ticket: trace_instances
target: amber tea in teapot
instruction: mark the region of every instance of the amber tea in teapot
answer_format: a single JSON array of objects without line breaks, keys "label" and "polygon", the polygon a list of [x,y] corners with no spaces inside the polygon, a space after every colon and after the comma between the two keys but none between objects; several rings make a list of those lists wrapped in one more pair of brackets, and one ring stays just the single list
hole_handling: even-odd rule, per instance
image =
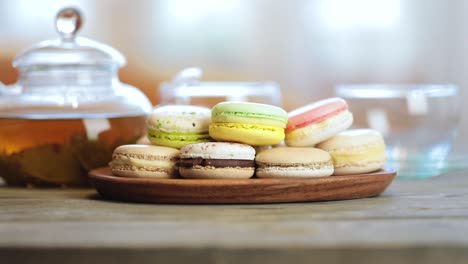
[{"label": "amber tea in teapot", "polygon": [[114,148],[122,144],[134,143],[145,131],[145,116],[137,116],[135,117],[126,117],[102,119],[58,119],[52,120],[16,119],[0,119],[0,139],[9,139],[0,141],[0,176],[10,185],[25,185],[48,186],[52,185],[67,186],[83,185],[87,183],[87,171],[93,168],[105,166],[110,159]]},{"label": "amber tea in teapot", "polygon": [[134,87],[120,82],[117,73],[119,68],[125,65],[125,58],[116,50],[104,44],[76,36],[82,21],[81,13],[76,8],[65,8],[60,10],[56,18],[56,28],[59,35],[59,39],[43,41],[26,50],[16,57],[12,65],[19,70],[20,76],[16,84],[7,88],[0,86],[0,175],[9,185],[36,186],[69,186],[87,184],[87,171],[97,167],[106,166],[111,159],[113,149],[119,145],[133,143],[145,133],[145,119],[151,108],[151,104],[144,94]]}]

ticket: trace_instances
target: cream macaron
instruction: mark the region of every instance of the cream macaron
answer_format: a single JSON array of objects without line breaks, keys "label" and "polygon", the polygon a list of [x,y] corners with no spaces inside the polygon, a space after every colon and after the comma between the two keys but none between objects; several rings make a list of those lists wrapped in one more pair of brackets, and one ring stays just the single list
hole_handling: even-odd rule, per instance
[{"label": "cream macaron", "polygon": [[316,148],[308,147],[280,147],[265,150],[257,154],[256,159],[257,168],[256,171],[256,176],[260,178],[283,178],[294,177],[298,178],[332,176],[334,170],[332,161],[330,155],[325,151]]},{"label": "cream macaron", "polygon": [[112,156],[112,160],[109,165],[113,174],[117,176],[128,177],[140,177],[163,178],[175,178],[177,175],[177,162],[179,158],[179,150],[169,147],[145,145],[122,145],[115,149]]},{"label": "cream macaron", "polygon": [[334,175],[342,175],[368,173],[381,169],[385,162],[385,144],[383,138],[379,131],[368,129],[355,129],[342,132],[327,140],[318,144],[317,147],[328,152],[332,157],[335,169]]}]

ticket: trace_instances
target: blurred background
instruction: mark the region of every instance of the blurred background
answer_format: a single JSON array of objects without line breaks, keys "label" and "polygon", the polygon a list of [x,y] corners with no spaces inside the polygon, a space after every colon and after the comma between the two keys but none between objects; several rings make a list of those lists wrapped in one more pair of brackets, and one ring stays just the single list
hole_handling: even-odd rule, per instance
[{"label": "blurred background", "polygon": [[[66,1],[56,0],[0,0],[0,82],[11,84],[17,80],[17,72],[11,65],[13,58],[22,50],[40,41],[57,37],[54,26],[54,17],[59,9],[68,5],[81,7],[85,17],[84,25],[79,35],[101,41],[118,49],[126,56],[128,63],[120,72],[121,81],[134,85],[145,92],[154,105],[159,103],[158,89],[161,82],[170,80],[177,72],[186,67],[197,66],[204,70],[204,81],[256,81],[271,80],[277,82],[282,88],[284,109],[290,110],[306,103],[334,95],[334,85],[346,83],[453,83],[461,87],[462,98],[467,98],[468,76],[465,72],[468,61],[468,2],[461,0],[442,1],[438,0],[318,0],[314,1],[246,0],[161,0],[157,1],[99,0]],[[468,131],[468,107],[464,107],[461,128],[452,156],[461,155],[468,152],[468,138],[464,136]]]}]

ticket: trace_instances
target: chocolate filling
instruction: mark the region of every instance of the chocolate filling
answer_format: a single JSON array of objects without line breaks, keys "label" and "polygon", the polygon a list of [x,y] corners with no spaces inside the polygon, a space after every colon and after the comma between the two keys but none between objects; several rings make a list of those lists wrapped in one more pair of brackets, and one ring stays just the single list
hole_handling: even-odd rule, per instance
[{"label": "chocolate filling", "polygon": [[254,160],[243,160],[221,159],[210,159],[196,158],[190,159],[180,159],[177,164],[181,167],[189,168],[195,166],[208,166],[217,168],[232,167],[255,167],[255,163]]}]

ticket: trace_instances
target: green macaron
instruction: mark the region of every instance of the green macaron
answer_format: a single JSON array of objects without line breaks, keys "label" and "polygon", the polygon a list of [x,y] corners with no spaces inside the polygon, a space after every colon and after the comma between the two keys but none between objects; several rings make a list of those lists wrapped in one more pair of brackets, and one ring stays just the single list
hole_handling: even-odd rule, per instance
[{"label": "green macaron", "polygon": [[155,108],[149,116],[147,120],[148,134],[148,138],[152,144],[176,148],[180,148],[188,144],[212,141],[208,133],[208,128],[211,121],[211,109],[199,106],[183,105],[168,105]]}]

